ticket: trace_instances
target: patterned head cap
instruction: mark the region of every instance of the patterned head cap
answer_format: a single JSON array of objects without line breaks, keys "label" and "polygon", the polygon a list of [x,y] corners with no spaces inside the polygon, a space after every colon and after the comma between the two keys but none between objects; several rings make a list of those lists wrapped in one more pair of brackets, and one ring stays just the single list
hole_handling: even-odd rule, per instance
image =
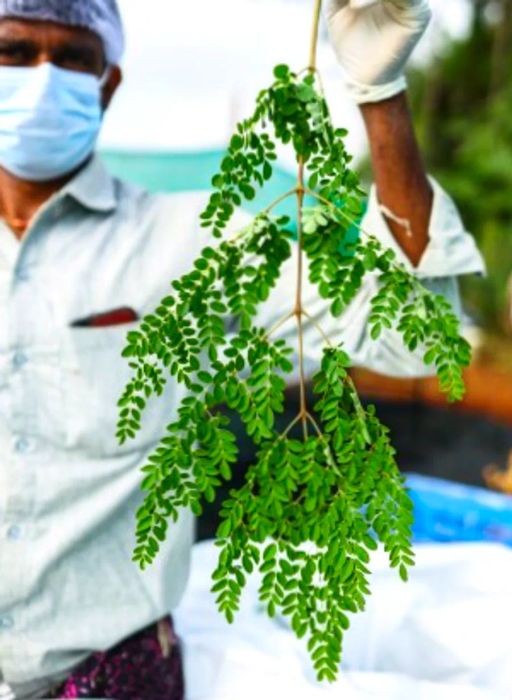
[{"label": "patterned head cap", "polygon": [[124,47],[124,35],[122,23],[116,0],[0,0],[0,18],[17,18],[30,20],[51,21],[67,25],[86,28],[98,34],[103,42],[107,61],[110,65],[118,63],[123,53]]}]

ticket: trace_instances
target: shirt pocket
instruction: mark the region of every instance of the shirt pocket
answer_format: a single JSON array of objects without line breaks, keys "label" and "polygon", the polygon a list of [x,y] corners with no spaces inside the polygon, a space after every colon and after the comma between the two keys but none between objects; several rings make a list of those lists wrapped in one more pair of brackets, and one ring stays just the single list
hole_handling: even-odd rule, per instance
[{"label": "shirt pocket", "polygon": [[[135,450],[148,450],[157,443],[162,436],[169,421],[169,397],[151,397],[142,416],[142,426],[135,438],[120,446],[116,434],[119,411],[117,404],[133,372],[125,358],[121,354],[126,344],[127,333],[140,325],[136,322],[105,328],[70,328],[65,350],[62,354],[62,386],[64,394],[64,429],[66,444],[69,449],[76,449],[92,456],[115,456]],[[172,394],[168,385],[165,393]]]}]

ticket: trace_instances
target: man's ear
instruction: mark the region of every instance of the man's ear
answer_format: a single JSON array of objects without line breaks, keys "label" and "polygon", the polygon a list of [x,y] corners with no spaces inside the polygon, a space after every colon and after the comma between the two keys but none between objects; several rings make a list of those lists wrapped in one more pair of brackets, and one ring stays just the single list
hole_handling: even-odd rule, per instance
[{"label": "man's ear", "polygon": [[120,67],[118,65],[110,67],[108,77],[102,89],[102,105],[104,110],[107,109],[114,95],[122,81],[123,75]]}]

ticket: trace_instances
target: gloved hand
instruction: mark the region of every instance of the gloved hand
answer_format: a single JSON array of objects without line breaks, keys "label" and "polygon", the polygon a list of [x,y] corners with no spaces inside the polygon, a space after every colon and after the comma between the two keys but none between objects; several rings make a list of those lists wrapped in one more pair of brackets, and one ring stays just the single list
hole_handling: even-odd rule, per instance
[{"label": "gloved hand", "polygon": [[431,13],[427,0],[329,0],[327,11],[328,22],[331,39],[339,61],[346,71],[348,90],[358,103],[377,102],[388,98],[404,90],[406,86],[404,71],[407,61],[430,21]]}]

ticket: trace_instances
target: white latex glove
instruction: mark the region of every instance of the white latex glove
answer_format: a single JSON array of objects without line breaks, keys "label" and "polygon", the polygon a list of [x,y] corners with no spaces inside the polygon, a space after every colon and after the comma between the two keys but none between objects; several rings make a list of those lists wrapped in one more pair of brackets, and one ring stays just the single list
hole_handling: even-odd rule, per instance
[{"label": "white latex glove", "polygon": [[347,76],[347,88],[357,103],[377,102],[388,98],[404,90],[406,86],[404,71],[407,61],[430,21],[431,13],[428,0],[329,0],[327,14],[330,36],[339,61],[344,68]]}]

